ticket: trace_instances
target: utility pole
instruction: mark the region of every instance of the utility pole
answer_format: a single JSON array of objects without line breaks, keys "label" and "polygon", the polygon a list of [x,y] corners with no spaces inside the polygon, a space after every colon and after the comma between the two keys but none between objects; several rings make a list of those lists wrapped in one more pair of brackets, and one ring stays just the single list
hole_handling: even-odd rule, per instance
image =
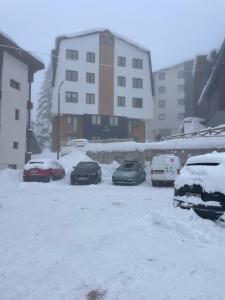
[{"label": "utility pole", "polygon": [[57,160],[59,159],[60,147],[60,92],[61,88],[64,83],[64,81],[62,81],[59,86],[58,91],[58,109],[57,124]]}]

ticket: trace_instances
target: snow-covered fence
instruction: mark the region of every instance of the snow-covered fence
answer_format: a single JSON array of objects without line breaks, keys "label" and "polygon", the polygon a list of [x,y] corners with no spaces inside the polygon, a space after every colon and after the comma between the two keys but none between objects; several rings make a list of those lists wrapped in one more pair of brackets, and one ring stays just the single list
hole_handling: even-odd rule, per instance
[{"label": "snow-covered fence", "polygon": [[147,161],[151,161],[153,156],[160,154],[174,154],[180,157],[182,165],[184,165],[185,164],[188,157],[198,155],[209,153],[214,151],[221,152],[225,152],[225,148],[209,148],[195,149],[191,148],[193,149],[147,149],[142,151],[138,150],[130,151],[102,151],[96,152],[92,151],[88,151],[87,154],[90,157],[94,160],[99,162],[100,163],[109,164],[113,162],[114,161],[116,161],[120,163],[125,160],[136,159],[140,160],[142,162]]},{"label": "snow-covered fence", "polygon": [[185,133],[174,135],[172,135],[167,137],[163,137],[160,139],[164,141],[167,140],[182,138],[187,138],[204,137],[213,137],[218,136],[225,137],[225,126],[223,125],[218,127],[203,129],[198,131],[194,131],[189,133]]}]

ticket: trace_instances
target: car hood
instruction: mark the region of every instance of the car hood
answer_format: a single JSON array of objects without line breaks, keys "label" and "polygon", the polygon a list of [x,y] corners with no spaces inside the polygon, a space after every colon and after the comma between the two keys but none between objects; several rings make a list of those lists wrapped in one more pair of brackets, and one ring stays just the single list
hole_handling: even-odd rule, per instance
[{"label": "car hood", "polygon": [[181,174],[176,178],[175,183],[175,188],[178,189],[183,186],[186,185],[192,186],[193,185],[200,185],[205,191],[209,193],[214,192],[219,192],[225,194],[225,164],[220,164],[222,165],[214,166],[186,166],[181,170]]},{"label": "car hood", "polygon": [[137,175],[137,171],[122,171],[118,170],[113,173],[113,177],[126,178],[132,178],[136,176]]}]

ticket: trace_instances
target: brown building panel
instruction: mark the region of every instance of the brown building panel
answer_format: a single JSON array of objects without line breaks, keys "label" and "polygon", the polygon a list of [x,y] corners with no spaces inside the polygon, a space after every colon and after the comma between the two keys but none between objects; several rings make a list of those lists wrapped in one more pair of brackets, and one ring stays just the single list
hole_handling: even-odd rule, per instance
[{"label": "brown building panel", "polygon": [[108,32],[104,32],[99,34],[99,112],[98,110],[99,115],[107,115],[112,116],[114,113],[114,36]]},{"label": "brown building panel", "polygon": [[133,138],[135,141],[140,142],[145,142],[145,122],[141,120],[136,120],[137,124],[137,126],[133,128],[132,127],[132,132],[129,134],[129,138]]}]

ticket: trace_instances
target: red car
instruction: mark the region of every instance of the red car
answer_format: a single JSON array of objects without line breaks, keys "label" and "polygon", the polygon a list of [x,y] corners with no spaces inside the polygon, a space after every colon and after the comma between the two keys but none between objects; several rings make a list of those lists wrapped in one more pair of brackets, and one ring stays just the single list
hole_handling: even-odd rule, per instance
[{"label": "red car", "polygon": [[61,164],[57,161],[50,159],[32,159],[24,166],[23,179],[26,182],[30,181],[43,182],[48,182],[51,180],[57,180],[62,179],[65,175],[65,171]]}]

